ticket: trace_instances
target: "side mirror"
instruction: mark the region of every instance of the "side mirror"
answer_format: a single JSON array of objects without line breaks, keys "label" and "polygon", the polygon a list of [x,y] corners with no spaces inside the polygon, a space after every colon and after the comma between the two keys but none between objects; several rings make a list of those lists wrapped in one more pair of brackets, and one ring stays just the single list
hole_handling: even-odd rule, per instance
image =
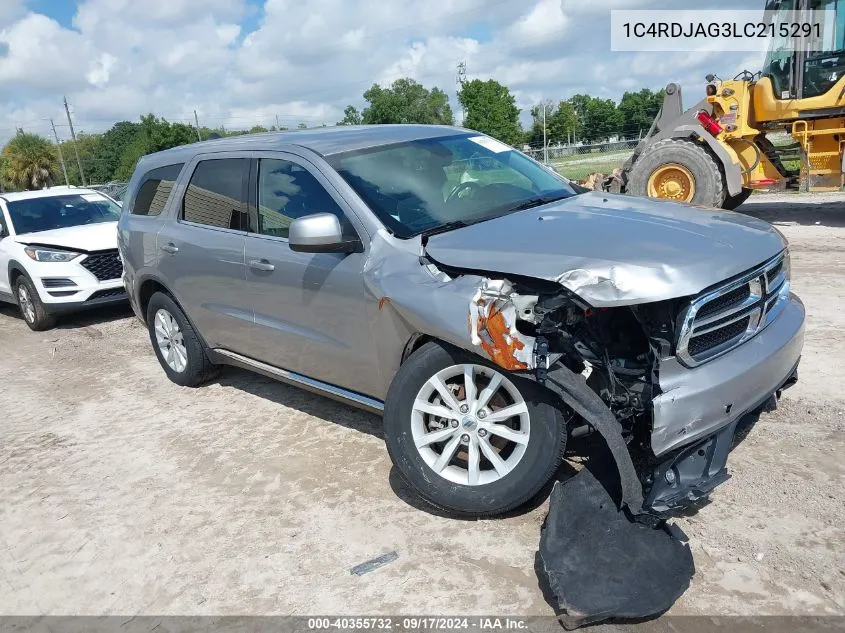
[{"label": "side mirror", "polygon": [[304,216],[293,220],[289,227],[289,247],[296,252],[321,253],[351,253],[359,250],[361,245],[360,240],[356,238],[344,238],[342,229],[339,219],[334,214],[326,213],[318,213],[312,215]]},{"label": "side mirror", "polygon": [[9,234],[4,221],[0,215],[0,239],[2,239],[8,236]]}]

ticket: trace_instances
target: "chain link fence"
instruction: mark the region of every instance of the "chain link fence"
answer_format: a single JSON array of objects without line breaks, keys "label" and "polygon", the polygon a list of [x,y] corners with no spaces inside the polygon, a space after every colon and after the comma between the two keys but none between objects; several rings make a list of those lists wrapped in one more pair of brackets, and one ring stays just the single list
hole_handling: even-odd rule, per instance
[{"label": "chain link fence", "polygon": [[620,168],[631,155],[639,142],[638,138],[604,143],[551,146],[547,148],[545,154],[542,148],[525,150],[526,154],[543,163],[548,155],[548,162],[555,166],[558,172],[572,180],[583,180],[593,173],[611,174],[616,168]]}]

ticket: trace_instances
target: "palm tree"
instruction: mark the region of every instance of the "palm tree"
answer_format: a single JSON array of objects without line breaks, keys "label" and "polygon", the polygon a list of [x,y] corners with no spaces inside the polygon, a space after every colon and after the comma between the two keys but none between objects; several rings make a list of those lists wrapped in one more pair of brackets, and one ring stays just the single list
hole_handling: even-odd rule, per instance
[{"label": "palm tree", "polygon": [[58,165],[53,145],[46,138],[19,130],[17,134],[7,143],[0,155],[0,182],[4,188],[15,190],[36,190],[52,185],[52,175],[57,172]]}]

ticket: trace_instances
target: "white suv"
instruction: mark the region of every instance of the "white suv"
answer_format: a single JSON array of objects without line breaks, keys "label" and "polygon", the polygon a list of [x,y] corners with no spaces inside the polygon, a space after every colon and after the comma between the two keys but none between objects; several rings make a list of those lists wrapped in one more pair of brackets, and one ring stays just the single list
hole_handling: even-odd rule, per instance
[{"label": "white suv", "polygon": [[117,248],[116,224],[120,214],[120,207],[110,198],[93,190],[69,187],[55,187],[38,191],[0,194],[0,300],[18,304],[28,326],[35,331],[53,327],[57,314],[123,301],[127,299],[122,283],[122,265]]}]

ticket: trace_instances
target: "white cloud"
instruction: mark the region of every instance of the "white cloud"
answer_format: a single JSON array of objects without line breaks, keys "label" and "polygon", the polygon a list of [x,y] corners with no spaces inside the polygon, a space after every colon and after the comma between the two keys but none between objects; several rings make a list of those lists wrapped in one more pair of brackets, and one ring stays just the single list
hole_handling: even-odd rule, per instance
[{"label": "white cloud", "polygon": [[105,86],[108,82],[112,69],[116,66],[118,59],[112,55],[103,52],[98,59],[91,63],[86,77],[89,83],[95,86],[100,87]]},{"label": "white cloud", "polygon": [[3,0],[0,4],[0,27],[10,23],[22,16],[26,13],[26,9],[24,0]]},{"label": "white cloud", "polygon": [[538,43],[543,43],[554,37],[560,36],[570,21],[569,17],[564,13],[564,0],[541,0],[511,28],[514,37]]},{"label": "white cloud", "polygon": [[[65,28],[47,16],[27,13],[22,0],[0,0],[0,145],[19,126],[44,134],[49,132],[49,117],[63,122],[62,95],[67,95],[79,130],[102,131],[116,121],[151,111],[170,120],[192,121],[195,108],[203,124],[242,128],[274,124],[277,115],[283,125],[335,123],[348,103],[363,107],[362,93],[374,82],[386,83],[407,74],[427,86],[436,85],[451,95],[453,110],[457,112],[455,73],[458,62],[467,62],[469,78],[495,78],[512,88],[523,111],[543,99],[559,100],[581,91],[617,99],[625,89],[660,88],[670,81],[683,81],[688,95],[703,88],[703,75],[710,71],[730,77],[754,62],[736,54],[713,52],[706,54],[640,54],[610,53],[609,8],[653,7],[658,0],[529,0],[517,3],[510,0],[357,0],[266,0],[257,20],[243,21],[255,8],[244,0],[83,0],[73,19],[73,28]],[[746,8],[756,8],[759,0],[740,0]],[[697,7],[691,0],[673,4]],[[247,23],[256,30],[244,33]]]}]

